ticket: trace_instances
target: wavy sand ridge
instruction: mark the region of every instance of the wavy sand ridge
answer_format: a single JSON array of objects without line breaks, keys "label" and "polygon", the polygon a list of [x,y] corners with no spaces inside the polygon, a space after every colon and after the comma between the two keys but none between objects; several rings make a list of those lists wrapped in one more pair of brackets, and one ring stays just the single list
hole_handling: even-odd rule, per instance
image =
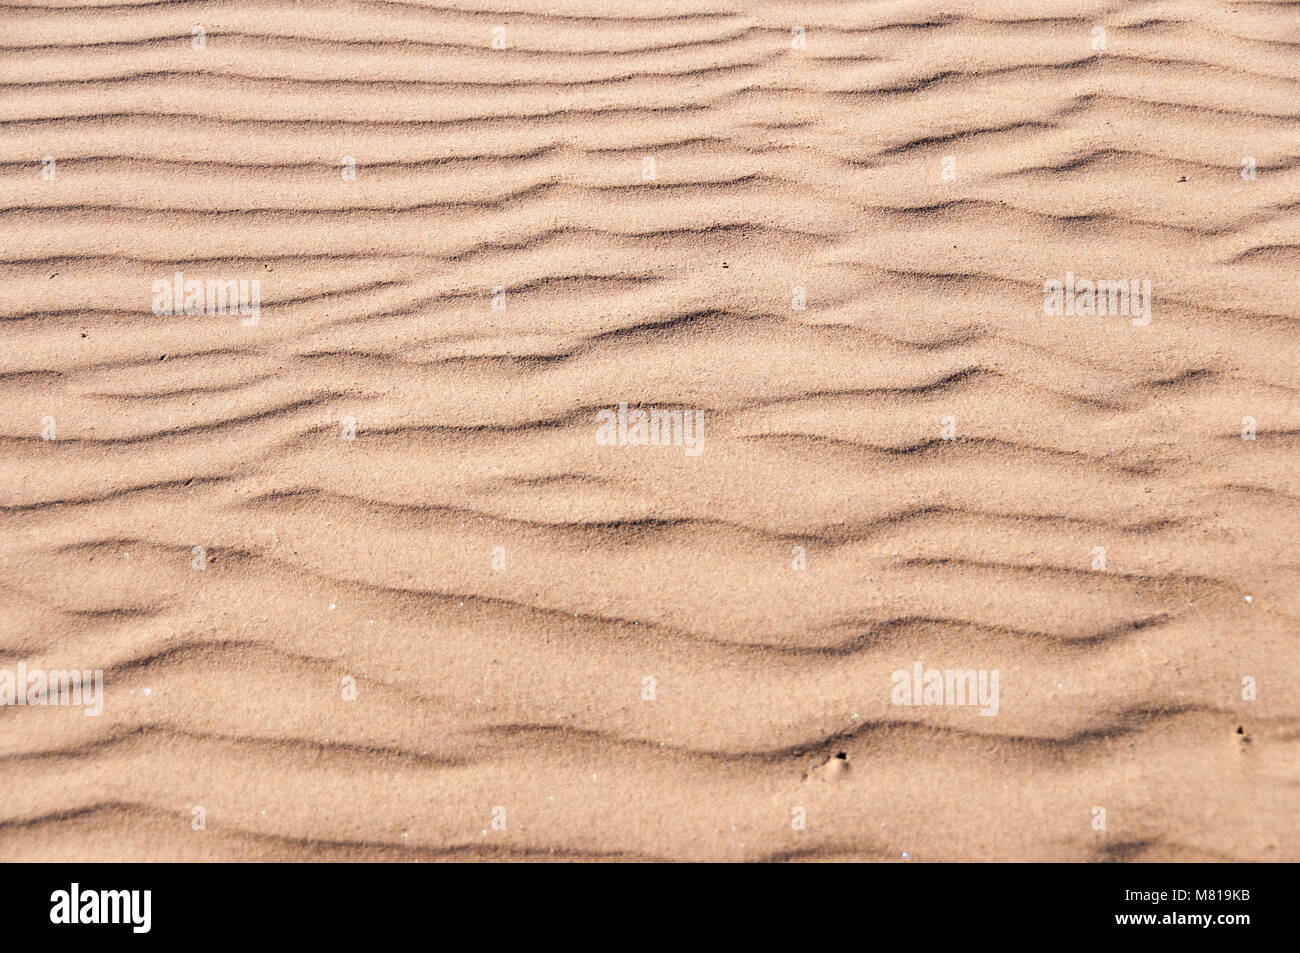
[{"label": "wavy sand ridge", "polygon": [[[5,670],[103,669],[103,714],[72,707],[0,706],[0,859],[732,860],[1300,860],[1299,378],[1296,321],[1300,274],[1300,5],[1284,3],[991,3],[556,2],[317,2],[17,3],[0,7],[0,340],[1,693]],[[620,404],[702,413],[697,447],[602,445],[597,415]],[[996,715],[976,705],[894,704],[894,678],[916,666],[997,673]],[[1044,282],[1083,279],[1150,282],[1150,315],[1044,314]],[[194,280],[259,282],[256,313],[166,313],[153,286],[181,271]]]}]

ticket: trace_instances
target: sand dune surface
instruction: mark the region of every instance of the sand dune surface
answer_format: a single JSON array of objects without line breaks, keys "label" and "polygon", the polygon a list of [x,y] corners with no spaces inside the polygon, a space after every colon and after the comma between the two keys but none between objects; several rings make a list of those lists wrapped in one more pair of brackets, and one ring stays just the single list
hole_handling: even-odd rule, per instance
[{"label": "sand dune surface", "polygon": [[180,2],[48,0],[0,6],[0,633],[0,860],[1300,861],[1300,332],[1300,4],[1284,2],[1025,0],[791,2],[522,0]]}]

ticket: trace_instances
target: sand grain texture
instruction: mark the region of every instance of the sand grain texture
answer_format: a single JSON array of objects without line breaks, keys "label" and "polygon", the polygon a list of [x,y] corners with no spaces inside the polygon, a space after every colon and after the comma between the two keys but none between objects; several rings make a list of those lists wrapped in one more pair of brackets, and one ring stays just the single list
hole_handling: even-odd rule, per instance
[{"label": "sand grain texture", "polygon": [[[0,632],[0,667],[104,669],[105,708],[0,707],[0,860],[1300,860],[1300,489],[1295,478],[1300,436],[1300,4],[1265,2],[659,2],[55,2],[0,6]],[[703,449],[600,446],[595,415],[616,405],[703,410]],[[925,666],[999,671],[1000,708],[891,705],[892,671]],[[153,313],[152,283],[181,271],[196,279],[260,281],[261,318]],[[1153,317],[1043,315],[1044,280],[1149,279]]]}]

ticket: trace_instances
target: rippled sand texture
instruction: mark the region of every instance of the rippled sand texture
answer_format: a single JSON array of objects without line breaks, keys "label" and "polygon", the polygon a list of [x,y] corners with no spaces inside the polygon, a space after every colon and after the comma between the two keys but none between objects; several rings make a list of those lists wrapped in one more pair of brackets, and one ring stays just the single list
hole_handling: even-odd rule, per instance
[{"label": "rippled sand texture", "polygon": [[[103,716],[64,706],[0,708],[0,859],[1300,860],[1300,485],[1300,346],[1300,4],[1282,3],[1028,1],[728,3],[718,1],[50,2],[0,7],[0,173],[4,291],[0,307],[0,668],[105,670]],[[598,444],[597,412],[619,405],[703,410],[703,451]],[[1043,315],[1045,280],[1150,280],[1152,318]],[[996,670],[999,708],[891,704],[894,670]],[[229,314],[154,314],[154,281],[259,280],[260,322]]]}]

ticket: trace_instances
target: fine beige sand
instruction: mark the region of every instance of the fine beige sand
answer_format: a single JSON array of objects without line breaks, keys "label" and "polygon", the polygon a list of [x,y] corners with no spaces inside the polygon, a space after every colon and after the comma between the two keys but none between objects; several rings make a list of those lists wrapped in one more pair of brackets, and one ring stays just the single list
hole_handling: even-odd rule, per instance
[{"label": "fine beige sand", "polygon": [[[0,706],[0,860],[521,860],[1300,861],[1300,333],[1300,4],[1279,2],[561,0],[23,1],[0,6],[0,671],[103,670],[102,715],[74,705]],[[1045,314],[1045,282],[1149,281],[1149,321],[1126,314]],[[894,704],[916,665],[997,677],[998,704]],[[700,414],[693,447],[608,445],[619,406]],[[158,300],[178,272],[197,282],[258,282],[258,309],[196,314]]]}]

